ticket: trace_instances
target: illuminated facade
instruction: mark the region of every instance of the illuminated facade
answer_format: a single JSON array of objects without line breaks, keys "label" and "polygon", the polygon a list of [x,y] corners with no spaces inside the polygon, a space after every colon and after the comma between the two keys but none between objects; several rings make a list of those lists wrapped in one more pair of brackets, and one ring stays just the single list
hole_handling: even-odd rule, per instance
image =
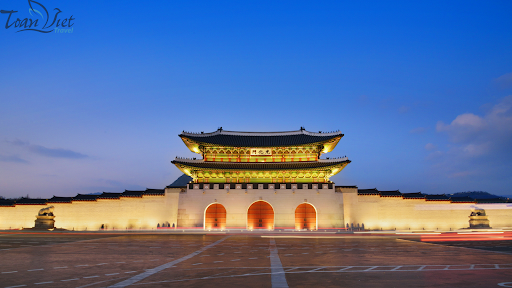
[{"label": "illuminated facade", "polygon": [[172,161],[184,174],[164,189],[147,189],[143,191],[126,191],[119,193],[104,192],[99,195],[79,195],[72,197],[54,197],[47,199],[0,200],[0,229],[32,228],[39,210],[49,206],[54,206],[55,227],[71,230],[183,229],[298,230],[324,230],[341,231],[346,228],[380,230],[454,230],[468,227],[469,215],[476,209],[484,210],[492,228],[512,228],[512,209],[507,201],[500,199],[484,202],[472,199],[394,191],[379,191],[375,189],[359,189],[355,186],[336,185],[329,179],[351,162],[346,157],[331,159],[320,156],[333,150],[343,136],[342,132],[316,133],[307,131],[302,128],[298,131],[257,133],[225,131],[221,129],[211,133],[183,133],[179,135],[190,150],[201,155],[200,159],[177,158]]},{"label": "illuminated facade", "polygon": [[320,159],[321,155],[332,151],[343,136],[342,132],[320,133],[308,132],[302,128],[298,131],[282,132],[270,132],[262,133],[225,131],[221,128],[213,133],[183,133],[179,135],[188,148],[193,152],[202,155],[202,160],[177,158],[172,162],[184,173],[193,178],[194,183],[329,183],[329,178],[338,173],[350,162],[347,157],[334,159]]},{"label": "illuminated facade", "polygon": [[[307,131],[302,128],[296,131],[282,132],[242,132],[226,131],[221,128],[211,133],[183,133],[179,135],[188,148],[193,152],[201,155],[201,159],[191,159],[177,158],[171,162],[193,180],[188,185],[186,195],[181,198],[179,206],[182,212],[178,214],[178,227],[194,227],[200,224],[206,229],[295,229],[317,230],[318,228],[335,229],[344,227],[340,199],[334,191],[334,185],[328,178],[338,173],[350,162],[347,157],[332,159],[320,159],[321,155],[332,151],[343,136],[342,132],[316,133]],[[200,213],[203,206],[208,206],[204,214],[204,221]]]}]

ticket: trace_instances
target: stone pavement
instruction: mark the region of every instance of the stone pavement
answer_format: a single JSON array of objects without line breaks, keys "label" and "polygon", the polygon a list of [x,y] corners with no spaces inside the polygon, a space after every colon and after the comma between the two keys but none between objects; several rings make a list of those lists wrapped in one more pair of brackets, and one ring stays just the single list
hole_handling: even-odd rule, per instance
[{"label": "stone pavement", "polygon": [[[193,287],[420,287],[512,287],[512,255],[507,252],[512,245],[511,241],[478,241],[429,243],[382,236],[369,236],[353,237],[346,235],[316,236],[238,235],[175,235],[117,234],[42,233],[38,234],[0,234],[0,287]],[[499,245],[500,251],[484,248]]]}]

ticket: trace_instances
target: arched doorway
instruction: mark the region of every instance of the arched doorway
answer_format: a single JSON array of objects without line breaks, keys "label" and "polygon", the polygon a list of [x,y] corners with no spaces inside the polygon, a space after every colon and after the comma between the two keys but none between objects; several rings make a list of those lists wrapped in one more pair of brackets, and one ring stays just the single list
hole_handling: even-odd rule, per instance
[{"label": "arched doorway", "polygon": [[250,206],[248,210],[247,221],[247,228],[252,230],[253,229],[274,229],[274,211],[272,207],[268,202],[262,201],[256,201]]},{"label": "arched doorway", "polygon": [[226,225],[226,211],[225,207],[221,204],[219,204],[215,203],[208,206],[205,212],[204,228],[207,229],[225,229]]},{"label": "arched doorway", "polygon": [[302,203],[296,208],[295,213],[295,226],[297,230],[301,230],[305,229],[310,230],[317,230],[317,219],[316,210],[311,204],[307,203]]}]

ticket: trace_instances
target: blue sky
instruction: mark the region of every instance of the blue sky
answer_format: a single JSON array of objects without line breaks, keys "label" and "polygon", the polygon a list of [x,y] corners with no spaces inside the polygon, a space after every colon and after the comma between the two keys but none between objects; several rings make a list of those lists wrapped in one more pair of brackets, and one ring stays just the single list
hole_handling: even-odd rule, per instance
[{"label": "blue sky", "polygon": [[[0,80],[0,196],[11,197],[29,195],[33,197],[71,196],[82,193],[123,191],[127,189],[162,188],[174,181],[181,173],[170,162],[175,156],[194,157],[177,135],[182,131],[213,131],[221,126],[227,131],[278,131],[297,130],[302,126],[311,131],[341,130],[345,136],[329,156],[348,156],[352,163],[332,179],[337,184],[406,192],[445,193],[480,190],[502,195],[512,194],[512,22],[510,1],[428,1],[378,2],[232,1],[154,1],[40,1],[52,16],[59,7],[61,18],[74,17],[72,33],[42,33],[6,28],[7,14],[0,14],[1,59]],[[0,10],[19,10],[13,17],[38,19],[29,14],[28,1],[1,1]]]}]

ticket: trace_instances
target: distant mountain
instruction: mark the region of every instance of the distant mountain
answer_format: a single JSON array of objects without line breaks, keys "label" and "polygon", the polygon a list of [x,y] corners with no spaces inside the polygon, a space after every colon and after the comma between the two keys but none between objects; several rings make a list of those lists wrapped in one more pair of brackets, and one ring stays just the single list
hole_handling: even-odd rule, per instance
[{"label": "distant mountain", "polygon": [[85,195],[100,195],[104,192],[94,192],[96,193],[92,193],[84,194]]},{"label": "distant mountain", "polygon": [[475,199],[494,199],[498,198],[503,199],[509,198],[506,196],[498,196],[487,192],[481,191],[469,191],[465,192],[459,192],[451,194],[447,194],[447,196],[452,197],[469,197]]}]

